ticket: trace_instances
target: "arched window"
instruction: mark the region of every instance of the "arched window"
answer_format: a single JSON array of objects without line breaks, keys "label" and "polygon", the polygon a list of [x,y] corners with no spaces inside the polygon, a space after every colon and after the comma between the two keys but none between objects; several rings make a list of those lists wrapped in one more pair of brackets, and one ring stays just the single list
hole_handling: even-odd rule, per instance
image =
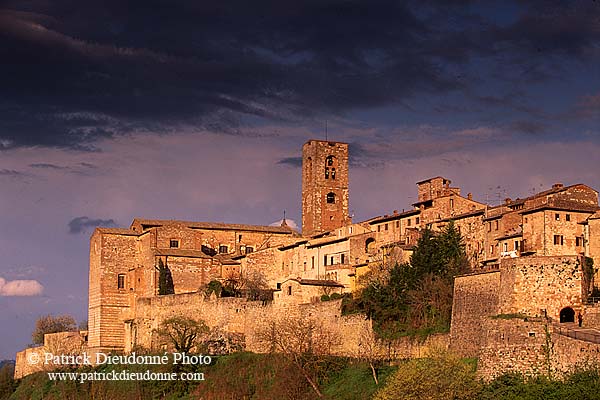
[{"label": "arched window", "polygon": [[336,203],[335,202],[335,194],[332,192],[331,192],[327,194],[327,203],[332,204]]},{"label": "arched window", "polygon": [[334,156],[330,155],[325,158],[325,179],[335,179],[335,170],[337,165],[336,160]]},{"label": "arched window", "polygon": [[365,252],[368,253],[374,250],[374,246],[375,240],[374,238],[368,238],[365,242]]}]

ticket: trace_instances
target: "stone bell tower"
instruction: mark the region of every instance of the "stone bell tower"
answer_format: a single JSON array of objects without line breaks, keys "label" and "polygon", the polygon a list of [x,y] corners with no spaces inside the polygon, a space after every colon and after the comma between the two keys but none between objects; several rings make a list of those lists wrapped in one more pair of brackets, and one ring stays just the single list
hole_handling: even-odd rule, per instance
[{"label": "stone bell tower", "polygon": [[310,140],[303,145],[302,162],[302,234],[308,236],[332,230],[351,223],[348,211],[349,194],[348,189],[348,143],[314,140]]}]

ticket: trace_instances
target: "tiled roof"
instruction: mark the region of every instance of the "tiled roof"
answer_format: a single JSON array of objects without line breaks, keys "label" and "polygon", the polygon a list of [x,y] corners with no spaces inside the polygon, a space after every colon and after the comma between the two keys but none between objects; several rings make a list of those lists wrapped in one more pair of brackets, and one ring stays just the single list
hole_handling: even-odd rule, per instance
[{"label": "tiled roof", "polygon": [[216,230],[252,231],[261,232],[287,234],[298,234],[289,227],[275,226],[249,225],[247,224],[233,224],[210,222],[199,222],[176,220],[164,220],[142,219],[136,219],[132,222],[132,226],[137,223],[143,226],[147,226],[151,227],[155,226],[174,225],[183,225],[189,228]]},{"label": "tiled roof", "polygon": [[100,227],[95,229],[101,233],[108,234],[129,235],[134,236],[138,236],[141,234],[139,233],[127,228],[106,228]]},{"label": "tiled roof", "polygon": [[371,225],[383,222],[397,219],[408,216],[415,215],[420,213],[420,210],[416,209],[412,209],[414,210],[405,211],[398,213],[385,216],[378,216],[364,222],[367,222]]},{"label": "tiled roof", "polygon": [[345,286],[333,280],[308,279],[288,278],[290,279],[286,279],[283,283],[287,281],[292,280],[297,282],[302,285],[320,286],[335,287],[345,287]]}]

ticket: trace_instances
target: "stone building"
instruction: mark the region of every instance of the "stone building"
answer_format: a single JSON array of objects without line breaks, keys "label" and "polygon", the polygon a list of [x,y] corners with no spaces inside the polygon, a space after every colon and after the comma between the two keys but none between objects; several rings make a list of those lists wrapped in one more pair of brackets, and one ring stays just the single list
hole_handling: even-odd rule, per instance
[{"label": "stone building", "polygon": [[302,154],[302,235],[309,236],[333,230],[351,223],[348,211],[349,194],[348,189],[348,144],[339,142],[311,140],[303,145]]},{"label": "stone building", "polygon": [[[321,295],[355,291],[360,285],[359,278],[375,265],[408,261],[424,227],[438,232],[452,220],[463,237],[473,274],[456,279],[451,335],[445,342],[469,355],[492,354],[483,350],[500,342],[485,334],[484,327],[502,325],[489,319],[492,315],[525,313],[537,317],[543,314],[559,321],[567,310],[584,312],[600,326],[600,313],[584,305],[592,283],[582,272],[583,256],[600,263],[600,212],[598,192],[583,184],[568,186],[557,184],[547,190],[522,199],[506,199],[502,205],[491,205],[476,201],[470,193],[465,196],[449,179],[439,176],[417,182],[417,201],[404,209],[354,223],[349,214],[348,144],[339,142],[310,140],[302,148],[302,234],[290,229],[285,221],[278,227],[169,220],[134,219],[128,228],[97,228],[90,239],[89,307],[87,347],[90,351],[129,351],[137,346],[154,346],[153,331],[162,319],[177,312],[195,313],[216,330],[243,336],[246,349],[260,349],[254,338],[255,325],[281,315],[317,315],[345,339],[339,349],[354,350],[357,327],[366,328],[364,318],[340,318],[338,302],[320,302]],[[234,280],[251,273],[260,273],[273,293],[273,300],[267,303],[246,302],[241,299],[206,299],[200,289],[210,282]]]},{"label": "stone building", "polygon": [[[357,277],[365,273],[373,265],[390,259],[394,262],[407,261],[422,229],[442,230],[449,221],[454,221],[464,239],[474,272],[498,268],[501,261],[526,256],[598,256],[600,235],[588,236],[600,229],[598,192],[584,185],[554,185],[551,189],[523,199],[507,200],[502,205],[491,206],[474,200],[471,194],[463,196],[459,187],[451,186],[451,180],[440,176],[417,182],[417,201],[406,211],[397,211],[354,224],[349,218],[348,167],[348,147],[346,143],[310,140],[302,148],[302,236],[284,225],[280,227],[137,219],[126,229],[98,228],[92,236],[90,254],[89,327],[89,346],[96,349],[121,351],[128,346],[124,339],[128,323],[136,318],[136,305],[139,299],[159,296],[159,261],[166,266],[173,282],[173,294],[193,293],[212,280],[227,280],[249,271],[260,271],[274,292],[274,302],[312,303],[332,290],[350,292],[357,287]],[[291,289],[294,296],[285,295]],[[548,308],[540,303],[538,309]]]},{"label": "stone building", "polygon": [[279,227],[196,222],[135,219],[128,229],[97,228],[90,239],[89,307],[88,324],[89,328],[88,347],[102,351],[122,351],[125,346],[124,342],[126,321],[135,318],[137,299],[159,296],[159,264],[163,263],[172,281],[172,292],[176,294],[195,292],[212,280],[225,279],[238,273],[240,264],[233,257],[289,243],[295,240],[299,235],[286,226]]}]

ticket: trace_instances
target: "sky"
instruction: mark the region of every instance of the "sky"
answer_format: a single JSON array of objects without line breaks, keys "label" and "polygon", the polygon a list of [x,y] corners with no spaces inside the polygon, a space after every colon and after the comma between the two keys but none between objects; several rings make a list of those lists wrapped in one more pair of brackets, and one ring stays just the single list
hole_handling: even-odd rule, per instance
[{"label": "sky", "polygon": [[96,226],[128,227],[134,217],[258,224],[272,224],[286,215],[291,221],[301,221],[301,145],[309,139],[326,139],[350,143],[350,208],[355,221],[408,208],[417,199],[415,182],[441,174],[479,201],[496,204],[506,197],[525,197],[557,183],[583,183],[600,190],[600,1],[498,1],[424,0],[411,2],[340,0],[173,1],[3,0],[0,9],[0,359],[13,359],[15,352],[27,346],[37,317],[47,314],[71,314],[79,321],[87,319],[89,237]]}]

